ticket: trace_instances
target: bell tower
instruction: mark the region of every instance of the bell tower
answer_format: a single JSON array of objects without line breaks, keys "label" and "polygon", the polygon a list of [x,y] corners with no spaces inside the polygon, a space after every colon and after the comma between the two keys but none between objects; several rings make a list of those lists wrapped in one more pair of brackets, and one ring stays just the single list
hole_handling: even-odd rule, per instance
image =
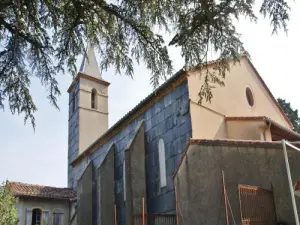
[{"label": "bell tower", "polygon": [[[94,50],[91,45],[88,45],[87,50],[81,65],[80,70],[68,90],[69,96],[69,116],[68,159],[69,165],[95,141],[99,137],[108,130],[108,88],[109,84],[107,81],[103,80],[98,66]],[[68,180],[69,186],[72,181]],[[70,173],[69,178],[70,180]]]}]

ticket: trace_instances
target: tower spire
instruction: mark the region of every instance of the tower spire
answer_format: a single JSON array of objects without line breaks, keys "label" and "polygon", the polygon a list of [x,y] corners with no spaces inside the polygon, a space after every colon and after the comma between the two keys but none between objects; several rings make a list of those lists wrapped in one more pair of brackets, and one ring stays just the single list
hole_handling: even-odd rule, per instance
[{"label": "tower spire", "polygon": [[83,58],[83,60],[80,67],[80,72],[91,76],[96,78],[101,79],[102,78],[96,58],[95,53],[93,46],[89,43],[88,42],[86,53]]}]

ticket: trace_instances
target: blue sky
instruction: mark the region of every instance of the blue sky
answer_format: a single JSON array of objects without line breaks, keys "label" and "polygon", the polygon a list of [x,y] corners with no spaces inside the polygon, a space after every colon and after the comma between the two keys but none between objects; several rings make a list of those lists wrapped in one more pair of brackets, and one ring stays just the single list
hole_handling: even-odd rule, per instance
[{"label": "blue sky", "polygon": [[[59,111],[49,104],[45,91],[38,80],[33,79],[31,89],[33,98],[38,108],[36,115],[36,128],[35,133],[30,124],[24,125],[22,116],[12,115],[7,107],[4,112],[0,111],[0,182],[6,179],[29,183],[57,186],[67,186],[67,163],[68,97],[67,90],[72,80],[71,76],[59,74],[57,77],[62,94],[58,100]],[[255,66],[275,97],[280,97],[289,100],[293,107],[300,110],[299,86],[300,80],[300,74],[298,70],[300,46],[300,6],[295,2],[291,2],[292,9],[288,36],[283,33],[272,36],[268,20],[259,19],[256,25],[243,19],[237,23],[238,31],[242,34],[242,38]],[[111,126],[128,111],[153,90],[149,82],[150,72],[142,65],[136,65],[134,79],[125,76],[115,75],[113,70],[103,71],[103,78],[110,82],[109,93],[109,126]],[[184,65],[178,49],[171,47],[170,52],[176,71]],[[78,60],[78,67],[81,60],[81,56]]]}]

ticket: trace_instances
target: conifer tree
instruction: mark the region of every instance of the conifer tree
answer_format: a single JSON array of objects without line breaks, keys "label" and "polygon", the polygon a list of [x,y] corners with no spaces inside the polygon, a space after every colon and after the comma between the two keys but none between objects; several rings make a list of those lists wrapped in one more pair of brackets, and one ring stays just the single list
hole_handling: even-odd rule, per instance
[{"label": "conifer tree", "polygon": [[290,103],[283,99],[279,98],[277,100],[279,104],[283,110],[287,117],[288,117],[294,128],[294,132],[295,131],[299,133],[300,133],[300,119],[298,115],[298,111],[296,108],[295,110],[291,107]]},{"label": "conifer tree", "polygon": [[[172,63],[168,53],[167,46],[172,45],[180,47],[182,56],[187,66],[192,66],[207,61],[208,48],[214,50],[220,60],[217,68],[218,74],[206,73],[204,86],[200,90],[200,97],[204,97],[208,102],[212,97],[211,88],[214,83],[222,85],[225,77],[225,71],[229,69],[227,57],[238,60],[238,56],[246,51],[233,23],[235,18],[247,17],[251,20],[256,21],[256,14],[253,9],[254,0],[151,0],[51,0],[0,0],[0,107],[4,108],[4,101],[8,100],[8,106],[12,113],[24,114],[24,120],[30,119],[33,126],[35,125],[34,114],[37,108],[32,99],[30,92],[30,82],[32,77],[37,77],[46,88],[50,103],[57,107],[57,98],[60,94],[56,77],[61,71],[75,75],[77,69],[75,64],[77,56],[85,52],[85,43],[89,42],[96,47],[101,56],[99,60],[102,69],[106,69],[110,66],[114,67],[118,73],[123,73],[130,76],[134,76],[133,63],[143,61],[152,74],[151,82],[156,88],[160,78],[164,78],[172,73]],[[274,34],[281,28],[287,31],[287,22],[289,18],[289,6],[285,0],[263,0],[259,13],[270,19]],[[160,34],[167,31],[173,36],[172,40],[167,44]],[[154,32],[158,27],[161,33]]]},{"label": "conifer tree", "polygon": [[0,185],[0,224],[3,225],[13,225],[17,224],[18,220],[16,207],[17,199],[13,194],[8,185],[7,186],[8,182],[7,181]]}]

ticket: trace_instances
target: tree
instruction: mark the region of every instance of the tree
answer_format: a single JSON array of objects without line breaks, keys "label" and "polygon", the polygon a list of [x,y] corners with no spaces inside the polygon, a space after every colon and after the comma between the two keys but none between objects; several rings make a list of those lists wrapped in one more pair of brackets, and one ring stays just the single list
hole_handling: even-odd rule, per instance
[{"label": "tree", "polygon": [[[233,22],[242,17],[248,17],[251,21],[256,21],[256,16],[253,10],[254,0],[161,0],[157,1],[149,0],[88,0],[1,0],[0,8],[0,107],[4,108],[4,101],[7,100],[12,113],[24,114],[25,123],[28,118],[35,126],[34,113],[37,109],[32,99],[30,92],[30,80],[32,76],[38,77],[47,90],[50,103],[57,107],[57,98],[60,94],[56,77],[58,73],[66,71],[74,75],[77,69],[75,64],[77,55],[84,53],[86,41],[93,44],[101,54],[100,64],[102,69],[106,69],[110,66],[115,67],[117,73],[123,72],[130,76],[134,76],[133,63],[143,60],[147,67],[152,73],[151,83],[154,87],[158,86],[160,78],[165,78],[172,73],[172,63],[168,55],[167,45],[173,45],[181,48],[181,52],[187,66],[197,65],[207,61],[208,48],[214,50],[220,60],[216,68],[216,73],[206,72],[205,77],[205,82],[199,93],[200,98],[210,102],[212,96],[211,89],[214,84],[224,85],[225,72],[229,70],[228,58],[233,58],[235,62],[245,50]],[[273,28],[273,34],[282,28],[286,31],[289,17],[289,6],[285,0],[263,0],[260,11],[265,17],[269,17]],[[156,27],[162,32],[168,32],[174,36],[168,44],[160,34],[153,31]]]},{"label": "tree", "polygon": [[14,225],[18,223],[17,211],[16,207],[17,199],[13,194],[11,190],[8,186],[8,181],[4,182],[2,186],[0,186],[0,224],[10,225]]},{"label": "tree", "polygon": [[298,110],[293,110],[290,104],[290,103],[283,99],[279,98],[277,100],[279,104],[283,110],[284,112],[291,122],[294,128],[294,132],[295,131],[299,133],[300,133],[300,119],[298,115]]}]

